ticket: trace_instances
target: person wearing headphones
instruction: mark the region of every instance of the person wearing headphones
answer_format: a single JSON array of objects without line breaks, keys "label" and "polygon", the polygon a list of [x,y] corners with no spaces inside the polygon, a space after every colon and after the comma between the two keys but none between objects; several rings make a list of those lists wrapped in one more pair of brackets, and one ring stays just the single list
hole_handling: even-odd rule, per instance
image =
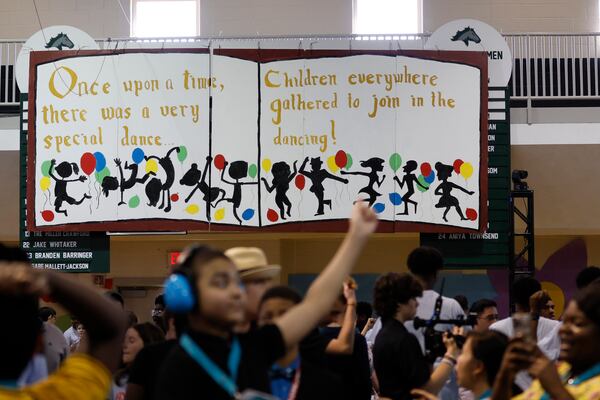
[{"label": "person wearing headphones", "polygon": [[332,260],[310,287],[303,301],[270,324],[244,334],[237,335],[234,331],[235,326],[244,320],[246,298],[237,268],[223,252],[207,247],[195,247],[183,253],[179,268],[169,279],[165,287],[165,296],[167,308],[187,315],[188,328],[164,363],[158,380],[157,397],[174,400],[200,397],[214,400],[240,398],[240,393],[250,388],[266,393],[270,391],[268,372],[274,362],[285,354],[286,349],[296,344],[311,331],[330,309],[344,280],[350,273],[370,235],[377,228],[377,218],[374,212],[362,202],[357,202],[353,209],[348,233]]}]

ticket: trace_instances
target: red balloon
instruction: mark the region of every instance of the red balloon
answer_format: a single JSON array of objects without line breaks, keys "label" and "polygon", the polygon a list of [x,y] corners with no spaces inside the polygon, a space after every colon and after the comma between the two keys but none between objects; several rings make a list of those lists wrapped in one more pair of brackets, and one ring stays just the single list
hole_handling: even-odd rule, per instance
[{"label": "red balloon", "polygon": [[305,176],[301,174],[297,174],[295,178],[295,184],[298,189],[303,190],[305,186]]},{"label": "red balloon", "polygon": [[179,197],[177,193],[173,194],[171,196],[171,201],[173,202],[177,202],[179,199]]},{"label": "red balloon", "polygon": [[427,162],[423,163],[422,162],[420,169],[421,170],[421,174],[425,177],[427,177],[431,174],[432,170],[431,165]]},{"label": "red balloon", "polygon": [[469,220],[474,221],[476,220],[478,215],[476,210],[475,210],[471,208],[467,208],[466,211],[466,216]]},{"label": "red balloon", "polygon": [[335,157],[335,161],[336,165],[340,168],[344,168],[347,164],[347,157],[346,153],[342,150],[340,150],[336,153]]},{"label": "red balloon", "polygon": [[274,222],[278,221],[279,217],[278,213],[276,211],[272,209],[268,209],[267,214],[267,218],[270,222]]},{"label": "red balloon", "polygon": [[80,160],[80,166],[82,170],[85,174],[89,176],[95,170],[96,164],[96,159],[92,153],[88,152],[87,152],[82,155],[82,156]]},{"label": "red balloon", "polygon": [[221,154],[217,154],[214,159],[214,163],[215,167],[219,170],[223,170],[225,167],[225,157]]},{"label": "red balloon", "polygon": [[54,220],[54,213],[50,210],[45,210],[41,212],[42,217],[46,222],[50,222]]},{"label": "red balloon", "polygon": [[460,174],[460,168],[463,163],[464,163],[463,160],[459,159],[456,159],[453,164],[453,167],[456,174]]}]

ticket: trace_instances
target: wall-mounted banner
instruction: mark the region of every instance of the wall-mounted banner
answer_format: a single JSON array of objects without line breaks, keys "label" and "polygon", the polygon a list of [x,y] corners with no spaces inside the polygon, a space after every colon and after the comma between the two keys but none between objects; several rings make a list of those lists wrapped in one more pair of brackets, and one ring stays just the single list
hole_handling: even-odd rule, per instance
[{"label": "wall-mounted banner", "polygon": [[280,229],[300,231],[343,230],[354,200],[366,201],[380,216],[383,231],[482,231],[487,219],[487,66],[485,53],[411,51],[370,54],[329,51],[292,52],[283,50],[221,50],[215,54],[169,50],[164,52],[137,52],[33,53],[30,86],[30,148],[28,197],[30,226],[40,230],[72,229],[101,230]]}]

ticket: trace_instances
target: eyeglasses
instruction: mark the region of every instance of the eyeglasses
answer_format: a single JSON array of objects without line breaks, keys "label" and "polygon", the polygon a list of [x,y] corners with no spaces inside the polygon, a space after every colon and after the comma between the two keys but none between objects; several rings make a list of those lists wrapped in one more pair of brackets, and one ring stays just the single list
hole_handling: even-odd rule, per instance
[{"label": "eyeglasses", "polygon": [[476,318],[479,319],[480,319],[488,321],[494,321],[498,320],[499,316],[498,314],[490,314],[490,315],[479,317]]}]

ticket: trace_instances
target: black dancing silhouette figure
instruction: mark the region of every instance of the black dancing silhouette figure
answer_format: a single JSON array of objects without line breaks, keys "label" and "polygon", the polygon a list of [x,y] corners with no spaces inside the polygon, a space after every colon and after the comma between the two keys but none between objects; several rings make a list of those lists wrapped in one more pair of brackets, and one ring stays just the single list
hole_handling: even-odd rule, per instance
[{"label": "black dancing silhouette figure", "polygon": [[361,167],[366,168],[370,168],[370,171],[366,172],[353,172],[341,171],[341,175],[352,175],[367,176],[369,180],[366,186],[360,189],[358,193],[363,193],[368,194],[369,198],[361,200],[368,202],[370,207],[374,204],[377,198],[382,195],[374,189],[375,183],[380,188],[386,177],[385,174],[379,181],[379,173],[383,171],[383,166],[384,160],[378,157],[374,157],[360,163]]},{"label": "black dancing silhouette figure", "polygon": [[[145,184],[150,176],[155,174],[151,172],[145,174],[143,178],[139,179],[137,177],[139,166],[135,163],[130,165],[126,160],[124,168],[131,171],[129,178],[125,179],[124,177],[123,170],[120,159],[117,158],[113,160],[118,167],[120,177],[118,181],[117,187],[120,188],[120,201],[118,205],[126,204],[123,199],[124,191],[130,189],[137,183]],[[113,179],[116,181],[116,178],[110,177],[106,177],[102,185],[105,196],[108,197],[108,190],[116,190]],[[112,179],[107,182],[107,178],[112,178]]]},{"label": "black dancing silhouette figure", "polygon": [[332,204],[330,199],[324,199],[324,192],[323,181],[326,179],[332,179],[347,184],[348,180],[334,175],[321,168],[323,163],[319,157],[313,158],[310,159],[311,167],[311,172],[306,171],[305,167],[310,158],[306,157],[301,166],[299,173],[311,180],[311,186],[309,190],[315,194],[318,202],[318,208],[315,216],[324,215],[324,205],[327,205],[331,211]]},{"label": "black dancing silhouette figure", "polygon": [[[61,208],[63,202],[67,202],[70,205],[79,205],[86,199],[91,199],[91,195],[85,194],[80,200],[76,200],[67,194],[67,183],[72,182],[84,182],[87,178],[86,176],[82,175],[73,179],[67,179],[73,174],[79,174],[79,168],[76,163],[62,162],[55,168],[56,160],[52,158],[49,173],[50,177],[56,182],[54,191],[55,199],[54,204],[56,213],[62,213],[67,216],[67,210]],[[60,178],[57,178],[52,171],[56,171]]]},{"label": "black dancing silhouette figure", "polygon": [[248,163],[245,161],[235,161],[230,164],[229,169],[229,175],[235,182],[231,182],[225,179],[225,171],[229,164],[226,160],[224,166],[221,172],[221,180],[225,183],[233,185],[233,192],[230,198],[223,197],[216,202],[215,207],[222,201],[226,201],[232,204],[233,212],[234,216],[241,226],[242,221],[238,215],[237,211],[241,204],[242,196],[242,189],[243,185],[258,185],[260,182],[240,182],[241,179],[247,176],[248,172]]},{"label": "black dancing silhouette figure", "polygon": [[428,189],[428,187],[424,186],[420,183],[416,177],[416,175],[412,172],[416,170],[418,163],[414,160],[408,160],[403,168],[404,174],[402,181],[396,176],[394,176],[394,179],[402,189],[405,184],[407,187],[407,192],[402,196],[402,200],[404,204],[404,211],[396,214],[399,215],[408,215],[408,203],[413,204],[415,209],[415,213],[416,215],[418,203],[410,199],[415,192],[414,184],[415,183],[424,189]]},{"label": "black dancing silhouette figure", "polygon": [[[175,150],[178,154],[181,148],[177,147],[172,147],[164,157],[150,156],[146,156],[143,158],[147,161],[151,159],[156,159],[166,175],[164,183],[156,177],[150,180],[144,189],[149,200],[148,206],[156,207],[159,197],[161,198],[161,203],[158,209],[164,209],[165,213],[171,211],[171,203],[170,190],[174,182],[175,176],[175,171],[173,163],[170,157]],[[165,208],[165,200],[167,204]]]},{"label": "black dancing silhouette figure", "polygon": [[226,193],[223,189],[215,187],[209,187],[209,185],[206,181],[207,175],[212,158],[211,156],[206,156],[206,163],[203,171],[199,171],[197,163],[193,163],[190,168],[179,181],[180,184],[186,186],[193,187],[193,189],[186,198],[185,201],[187,203],[198,189],[203,195],[203,201],[205,201],[206,215],[208,221],[211,221],[210,211],[213,204],[219,197],[224,198]]},{"label": "black dancing silhouette figure", "polygon": [[441,182],[435,191],[435,195],[441,196],[438,202],[435,206],[437,208],[445,208],[443,215],[444,221],[448,222],[446,217],[451,207],[454,207],[462,220],[468,220],[463,214],[457,198],[451,195],[451,191],[454,189],[458,189],[469,195],[475,194],[473,191],[469,191],[454,183],[448,181],[454,169],[452,165],[446,165],[438,162],[434,165],[437,172],[437,177]]},{"label": "black dancing silhouette figure", "polygon": [[287,216],[291,218],[291,209],[292,205],[287,196],[287,191],[289,190],[290,182],[293,180],[297,173],[297,161],[294,161],[293,168],[295,169],[291,172],[289,164],[283,161],[273,163],[271,171],[273,175],[272,186],[269,187],[268,181],[263,176],[262,180],[268,192],[271,193],[274,189],[276,193],[275,201],[279,209],[281,220],[286,220],[285,216],[286,212],[283,206],[287,206]]}]

